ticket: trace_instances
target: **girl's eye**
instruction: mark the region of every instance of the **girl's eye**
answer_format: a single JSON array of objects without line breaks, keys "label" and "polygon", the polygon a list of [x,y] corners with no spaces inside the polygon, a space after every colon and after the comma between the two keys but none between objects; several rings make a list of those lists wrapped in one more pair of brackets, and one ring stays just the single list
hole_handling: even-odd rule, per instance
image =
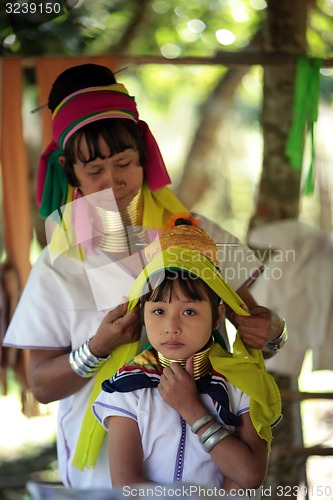
[{"label": "girl's eye", "polygon": [[187,309],[182,313],[185,315],[189,316],[193,316],[195,313],[195,311],[191,309]]},{"label": "girl's eye", "polygon": [[153,312],[153,314],[158,315],[162,315],[164,313],[163,309],[157,308],[159,309],[154,309]]}]

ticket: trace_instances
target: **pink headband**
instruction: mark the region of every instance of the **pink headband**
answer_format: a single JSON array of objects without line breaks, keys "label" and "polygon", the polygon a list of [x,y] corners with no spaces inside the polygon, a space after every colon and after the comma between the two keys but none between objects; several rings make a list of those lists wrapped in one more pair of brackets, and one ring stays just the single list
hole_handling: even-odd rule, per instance
[{"label": "pink headband", "polygon": [[41,205],[49,157],[53,151],[63,150],[69,138],[78,130],[89,123],[99,120],[110,118],[125,118],[135,121],[140,129],[147,152],[147,162],[144,167],[145,176],[152,191],[162,188],[171,182],[158,146],[146,122],[140,120],[134,98],[128,95],[126,88],[121,84],[117,83],[106,87],[92,87],[77,91],[66,97],[55,110],[52,116],[53,139],[40,158],[37,179],[37,205]]}]

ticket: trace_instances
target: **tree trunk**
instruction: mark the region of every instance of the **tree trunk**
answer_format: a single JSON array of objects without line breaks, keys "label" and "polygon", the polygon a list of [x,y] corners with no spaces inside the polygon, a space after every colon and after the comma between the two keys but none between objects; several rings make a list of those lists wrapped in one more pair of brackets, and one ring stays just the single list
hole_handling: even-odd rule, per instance
[{"label": "tree trunk", "polygon": [[[301,172],[293,169],[285,153],[286,142],[292,122],[292,116],[295,81],[295,66],[285,66],[283,67],[270,67],[264,68],[264,90],[262,112],[262,124],[264,148],[263,167],[255,213],[251,220],[250,227],[256,227],[274,221],[289,218],[297,218],[299,211],[299,201]],[[268,5],[268,15],[263,38],[264,49],[268,52],[280,52],[298,55],[306,54],[306,2],[302,0],[269,0]]]},{"label": "tree trunk", "polygon": [[[295,80],[295,66],[264,68],[264,90],[262,112],[262,124],[264,148],[262,173],[255,212],[250,223],[250,228],[257,227],[274,221],[298,217],[300,192],[301,172],[293,170],[285,153],[286,142],[292,122]],[[279,488],[291,498],[297,498],[295,487],[299,486],[302,481],[306,481],[305,460],[292,458],[280,459],[278,449],[303,445],[301,425],[300,407],[298,402],[282,401],[283,420],[274,431],[273,448],[265,481],[264,488],[270,488],[272,500],[282,497]],[[296,55],[306,54],[306,25],[307,3],[302,0],[269,0],[268,5],[268,15],[264,30],[264,49],[268,52],[281,52]],[[276,380],[280,388],[297,389],[297,378],[275,375]],[[284,348],[288,350],[288,343]]]}]

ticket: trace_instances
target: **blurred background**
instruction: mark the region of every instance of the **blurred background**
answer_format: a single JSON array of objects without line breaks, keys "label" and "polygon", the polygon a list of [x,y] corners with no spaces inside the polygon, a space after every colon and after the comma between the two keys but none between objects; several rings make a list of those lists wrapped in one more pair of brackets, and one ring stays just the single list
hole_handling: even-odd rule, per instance
[{"label": "blurred background", "polygon": [[[333,363],[331,354],[333,347],[333,237],[333,126],[333,0],[107,0],[53,1],[51,12],[45,7],[34,10],[32,1],[27,14],[13,14],[10,1],[0,0],[0,89],[2,93],[0,157],[2,181],[0,239],[2,289],[1,294],[1,338],[12,313],[30,268],[45,243],[44,222],[38,218],[35,203],[35,181],[38,158],[46,142],[51,113],[46,108],[31,115],[31,110],[45,103],[52,80],[66,67],[86,62],[102,63],[119,72],[117,78],[135,96],[141,119],[147,121],[159,144],[173,182],[172,186],[187,207],[214,220],[252,247],[270,271],[253,290],[262,304],[273,308],[288,320],[290,340],[269,367],[282,389],[284,419],[276,431],[266,484],[272,487],[271,498],[277,498],[277,485],[290,486],[290,498],[333,499]],[[38,405],[29,393],[25,375],[26,354],[2,349],[0,413],[0,497],[6,499],[28,498],[24,485],[29,478],[58,481],[55,447],[55,416],[57,404]],[[290,133],[297,128],[298,139],[288,151]],[[21,206],[12,207],[18,197]]]}]

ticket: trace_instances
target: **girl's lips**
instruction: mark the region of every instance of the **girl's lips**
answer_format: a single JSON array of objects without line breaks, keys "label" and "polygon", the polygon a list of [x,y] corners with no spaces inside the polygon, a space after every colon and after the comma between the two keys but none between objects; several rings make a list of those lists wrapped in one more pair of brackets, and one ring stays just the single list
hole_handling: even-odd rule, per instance
[{"label": "girl's lips", "polygon": [[167,346],[169,348],[173,348],[182,347],[184,344],[178,341],[170,341],[172,340],[161,343],[163,346]]}]

